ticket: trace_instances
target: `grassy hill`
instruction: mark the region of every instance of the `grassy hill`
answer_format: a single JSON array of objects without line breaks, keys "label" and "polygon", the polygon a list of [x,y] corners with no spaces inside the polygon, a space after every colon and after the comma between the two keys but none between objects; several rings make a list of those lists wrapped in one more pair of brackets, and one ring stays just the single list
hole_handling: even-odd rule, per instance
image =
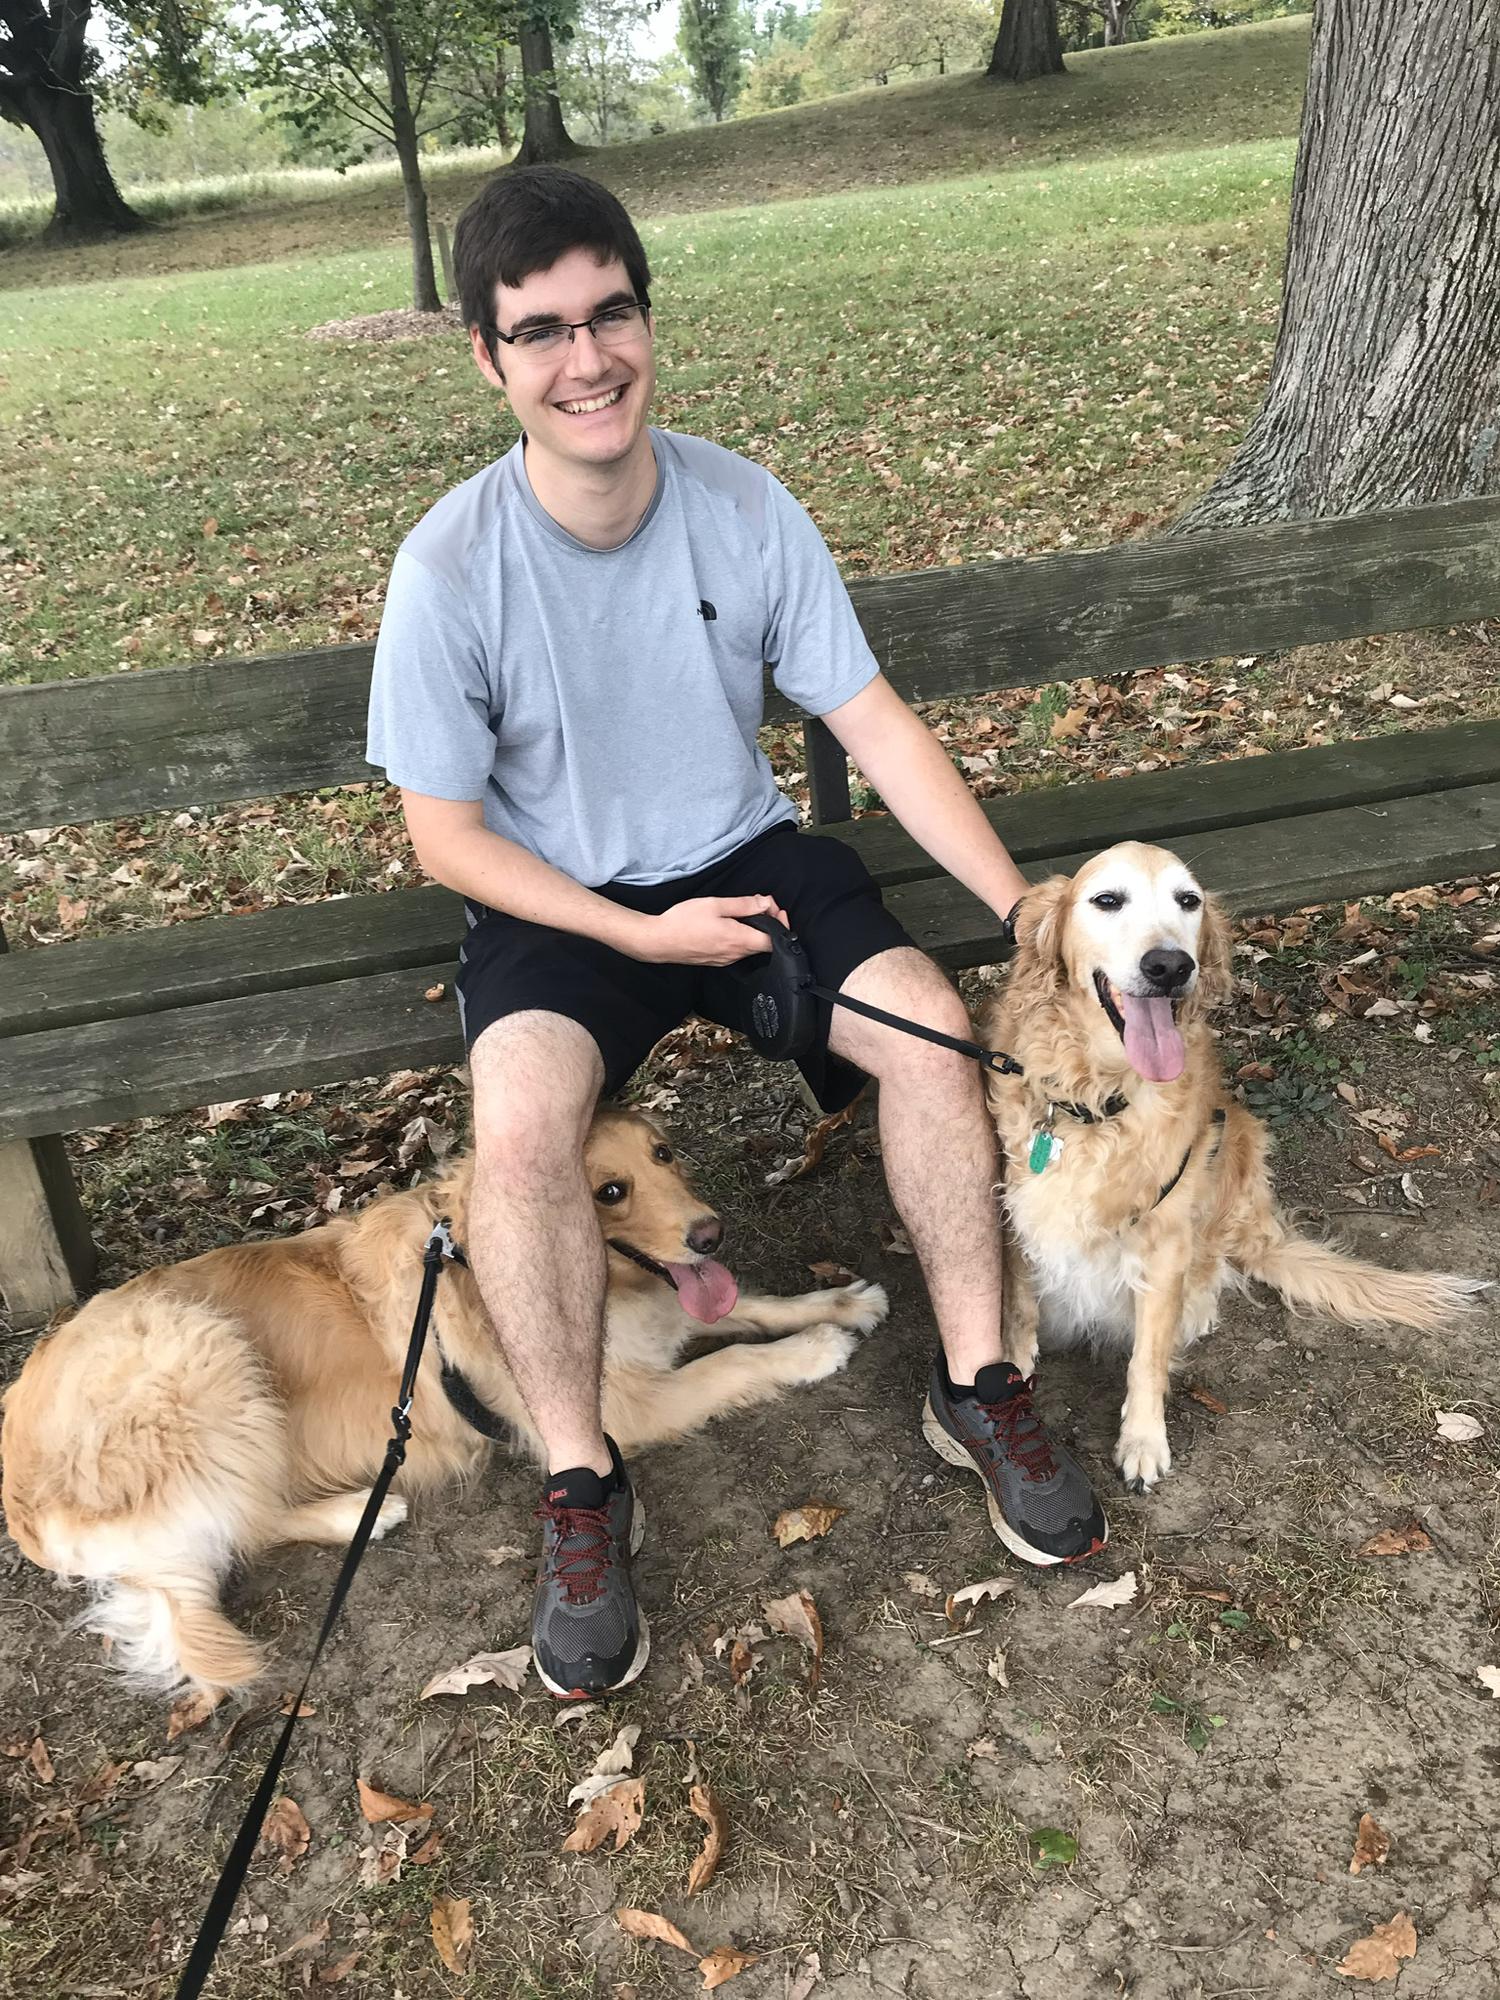
[{"label": "grassy hill", "polygon": [[[953,178],[983,171],[1295,136],[1306,69],[1307,21],[1301,18],[1234,31],[1162,40],[1072,56],[1067,76],[1019,88],[988,83],[978,72],[880,89],[580,155],[580,165],[616,189],[637,215],[658,215]],[[0,253],[0,289],[133,274],[222,267],[399,243],[405,238],[400,188],[393,165],[337,175],[330,172],[272,177],[177,193],[179,209],[216,201],[228,209],[168,216],[154,234],[78,251],[52,251],[22,240]],[[452,219],[500,159],[499,153],[433,155],[427,172],[435,213]],[[44,209],[23,217],[12,211],[9,230],[40,225]],[[163,205],[156,194],[141,199],[148,211]]]}]

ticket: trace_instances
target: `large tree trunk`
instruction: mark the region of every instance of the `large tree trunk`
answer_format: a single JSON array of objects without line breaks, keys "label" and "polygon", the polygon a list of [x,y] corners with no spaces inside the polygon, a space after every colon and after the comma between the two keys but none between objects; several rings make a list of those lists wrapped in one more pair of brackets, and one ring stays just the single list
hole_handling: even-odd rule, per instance
[{"label": "large tree trunk", "polygon": [[36,0],[5,0],[0,15],[9,37],[0,46],[0,113],[32,129],[43,146],[53,178],[56,205],[45,235],[50,240],[76,240],[146,228],[148,223],[121,197],[107,163],[85,74],[86,32],[90,11],[89,0],[56,0],[51,14]]},{"label": "large tree trunk", "polygon": [[999,27],[986,75],[999,80],[1023,82],[1064,71],[1056,0],[1005,0]]},{"label": "large tree trunk", "polygon": [[1495,0],[1457,0],[1392,9],[1386,0],[1318,0],[1293,196],[1281,322],[1265,401],[1226,471],[1177,525],[1190,528],[1268,518],[1308,518],[1500,492],[1500,7]]},{"label": "large tree trunk", "polygon": [[580,151],[565,129],[556,83],[555,64],[550,29],[544,24],[520,27],[518,38],[524,81],[524,125],[522,141],[513,164],[528,164],[561,160]]},{"label": "large tree trunk", "polygon": [[416,126],[411,108],[405,53],[398,26],[388,9],[373,16],[389,90],[393,133],[403,185],[407,226],[411,245],[413,304],[417,311],[438,312],[442,309],[432,255],[427,198],[421,172]]}]

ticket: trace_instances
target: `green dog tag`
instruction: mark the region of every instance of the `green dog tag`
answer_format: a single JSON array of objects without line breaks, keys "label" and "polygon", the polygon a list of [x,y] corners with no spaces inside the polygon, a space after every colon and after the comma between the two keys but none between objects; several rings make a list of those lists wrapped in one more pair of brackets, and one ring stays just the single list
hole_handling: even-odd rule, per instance
[{"label": "green dog tag", "polygon": [[1035,1174],[1041,1174],[1050,1163],[1054,1150],[1060,1144],[1051,1132],[1040,1127],[1033,1136],[1028,1161],[1030,1171]]}]

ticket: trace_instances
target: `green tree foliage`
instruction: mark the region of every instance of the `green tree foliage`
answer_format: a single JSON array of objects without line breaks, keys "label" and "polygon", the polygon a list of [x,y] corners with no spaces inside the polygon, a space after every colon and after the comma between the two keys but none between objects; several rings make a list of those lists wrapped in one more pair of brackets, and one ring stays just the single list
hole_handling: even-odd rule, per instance
[{"label": "green tree foliage", "polygon": [[860,82],[886,83],[892,75],[930,69],[941,75],[954,68],[970,68],[987,57],[995,32],[995,10],[984,0],[823,0],[809,42],[814,53]]},{"label": "green tree foliage", "polygon": [[692,72],[696,91],[716,122],[721,121],[733,107],[744,82],[744,56],[751,30],[741,0],[680,0],[677,46]]}]

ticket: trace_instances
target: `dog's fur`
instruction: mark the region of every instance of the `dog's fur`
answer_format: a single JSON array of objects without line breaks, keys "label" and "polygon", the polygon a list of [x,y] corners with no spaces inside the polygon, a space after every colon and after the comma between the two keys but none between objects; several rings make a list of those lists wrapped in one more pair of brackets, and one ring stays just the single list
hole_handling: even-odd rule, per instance
[{"label": "dog's fur", "polygon": [[[214,1251],[100,1294],[36,1348],[4,1401],[3,1502],[10,1532],[33,1562],[94,1586],[94,1608],[83,1620],[112,1636],[115,1662],[153,1681],[232,1689],[255,1677],[263,1650],[220,1612],[219,1589],[231,1565],[284,1541],[347,1542],[382,1460],[419,1285],[423,1244],[440,1216],[463,1243],[472,1175],[468,1158],[445,1176],[298,1237]],[[609,1251],[603,1422],[626,1455],[843,1368],[862,1334],[886,1316],[884,1291],[861,1282],[791,1298],[740,1297],[712,1333],[739,1342],[674,1366],[702,1326],[688,1317],[665,1279]],[[465,1478],[479,1467],[488,1445],[455,1411],[441,1388],[438,1347],[538,1459],[542,1451],[467,1270],[451,1266],[441,1280],[412,1412],[413,1435],[398,1483],[401,1497]],[[716,1218],[690,1187],[657,1128],[640,1115],[607,1108],[596,1117],[585,1150],[591,1187],[626,1194],[596,1209],[606,1238],[622,1239],[660,1264],[692,1262]],[[377,1535],[406,1518],[405,1496],[385,1502]]]},{"label": "dog's fur", "polygon": [[[1451,1276],[1390,1272],[1297,1235],[1276,1207],[1267,1172],[1267,1131],[1226,1089],[1206,1012],[1229,996],[1231,940],[1224,915],[1175,854],[1130,842],[1096,856],[1074,878],[1054,877],[1027,894],[1018,915],[1017,957],[983,1024],[987,1045],[1014,1054],[1026,1074],[987,1079],[1002,1148],[1006,1250],[1005,1353],[1025,1373],[1034,1367],[1038,1344],[1119,1343],[1131,1350],[1116,1461],[1127,1484],[1147,1491],[1171,1466],[1164,1411],[1169,1369],[1184,1347],[1211,1330],[1224,1287],[1255,1278],[1278,1290],[1288,1303],[1353,1325],[1388,1322],[1434,1332],[1471,1304],[1479,1283]],[[1180,1039],[1181,1074],[1153,1081],[1136,1070],[1096,983],[1099,974],[1109,985],[1115,1010],[1171,1007]],[[1039,1172],[1029,1163],[1034,1138],[1059,1100],[1100,1111],[1116,1092],[1130,1099],[1128,1110],[1090,1124],[1060,1112],[1053,1128],[1063,1147]],[[1166,996],[1141,962],[1152,951],[1176,955],[1176,987]],[[1147,1035],[1148,1068],[1172,1067]]]}]

